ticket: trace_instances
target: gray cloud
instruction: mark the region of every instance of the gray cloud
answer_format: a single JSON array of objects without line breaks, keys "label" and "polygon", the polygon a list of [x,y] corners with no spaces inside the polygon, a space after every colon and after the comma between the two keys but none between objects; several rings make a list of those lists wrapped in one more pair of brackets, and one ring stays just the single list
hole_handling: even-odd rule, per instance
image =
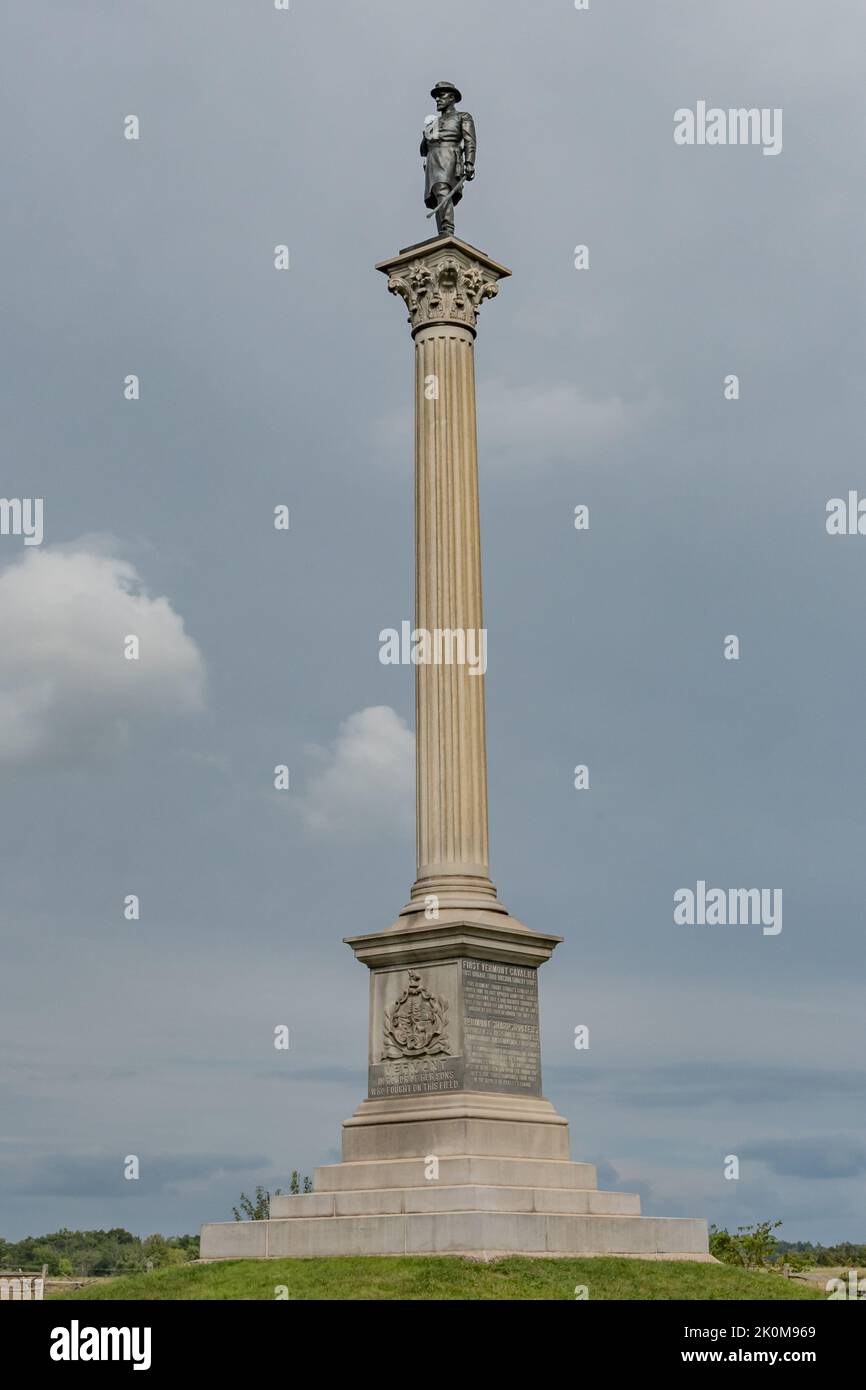
[{"label": "gray cloud", "polygon": [[741,1147],[741,1157],[758,1159],[767,1165],[770,1171],[780,1176],[824,1180],[857,1177],[866,1174],[866,1143],[859,1137],[834,1135],[825,1137],[787,1138],[750,1143]]},{"label": "gray cloud", "polygon": [[866,1100],[866,1074],[856,1069],[830,1069],[746,1063],[733,1064],[704,1061],[676,1063],[636,1070],[613,1066],[609,1068],[581,1065],[579,1069],[558,1065],[546,1067],[546,1073],[559,1088],[602,1093],[616,1097],[628,1106],[651,1109],[706,1107],[722,1103],[743,1106],[792,1103],[805,1094],[821,1093],[856,1106]]},{"label": "gray cloud", "polygon": [[228,1172],[252,1172],[268,1168],[268,1160],[256,1155],[176,1154],[151,1155],[143,1153],[137,1155],[140,1162],[139,1179],[127,1179],[122,1175],[126,1155],[41,1155],[34,1160],[17,1160],[6,1165],[3,1186],[4,1194],[11,1197],[76,1198],[114,1199],[122,1194],[126,1198],[151,1197],[155,1194],[167,1194],[184,1185],[201,1183]]},{"label": "gray cloud", "polygon": [[367,1079],[366,1067],[317,1066],[315,1067],[293,1067],[291,1071],[283,1074],[273,1072],[267,1073],[258,1073],[259,1079],[275,1080],[282,1085],[291,1085],[300,1082],[314,1082],[318,1084],[331,1084],[350,1085],[356,1088],[363,1088]]}]

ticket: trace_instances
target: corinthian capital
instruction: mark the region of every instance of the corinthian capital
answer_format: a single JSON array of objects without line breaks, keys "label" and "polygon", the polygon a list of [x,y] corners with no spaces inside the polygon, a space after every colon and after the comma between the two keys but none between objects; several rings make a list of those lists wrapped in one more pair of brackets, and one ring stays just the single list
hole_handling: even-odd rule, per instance
[{"label": "corinthian capital", "polygon": [[388,290],[404,299],[413,333],[427,326],[442,323],[454,323],[475,331],[478,311],[484,299],[494,297],[498,292],[499,280],[509,275],[509,271],[469,245],[451,237],[407,249],[391,260],[379,264],[376,268],[388,275]]}]

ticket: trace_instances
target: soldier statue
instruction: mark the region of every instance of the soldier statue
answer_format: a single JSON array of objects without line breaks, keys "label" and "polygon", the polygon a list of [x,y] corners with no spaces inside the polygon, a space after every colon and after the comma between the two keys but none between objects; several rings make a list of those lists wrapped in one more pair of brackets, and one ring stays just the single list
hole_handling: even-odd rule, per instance
[{"label": "soldier statue", "polygon": [[435,99],[438,115],[425,123],[420,152],[425,161],[425,205],[435,212],[438,235],[443,236],[454,235],[454,206],[461,200],[463,182],[473,180],[475,173],[476,135],[473,117],[467,112],[456,110],[456,103],[462,99],[461,93],[452,83],[438,82],[430,92]]}]

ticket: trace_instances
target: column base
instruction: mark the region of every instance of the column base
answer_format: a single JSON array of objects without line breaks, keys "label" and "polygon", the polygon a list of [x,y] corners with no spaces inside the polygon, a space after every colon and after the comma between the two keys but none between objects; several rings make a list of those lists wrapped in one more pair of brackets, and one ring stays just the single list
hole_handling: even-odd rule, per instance
[{"label": "column base", "polygon": [[409,903],[399,913],[400,918],[421,915],[427,920],[438,920],[431,913],[461,911],[486,911],[507,915],[507,909],[498,899],[495,887],[485,874],[445,874],[432,872],[418,877],[412,887]]}]

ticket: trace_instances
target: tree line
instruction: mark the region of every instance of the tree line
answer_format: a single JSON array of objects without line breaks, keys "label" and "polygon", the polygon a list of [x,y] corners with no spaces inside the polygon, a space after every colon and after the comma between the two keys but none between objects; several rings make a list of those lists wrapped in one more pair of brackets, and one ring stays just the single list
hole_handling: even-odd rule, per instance
[{"label": "tree line", "polygon": [[18,1242],[10,1242],[0,1238],[0,1271],[40,1270],[45,1264],[49,1276],[62,1277],[87,1276],[143,1272],[168,1265],[185,1263],[199,1256],[199,1238],[196,1234],[166,1237],[158,1233],[141,1238],[122,1228],[108,1230],[74,1231],[64,1228],[57,1232],[41,1236],[28,1237]]}]

